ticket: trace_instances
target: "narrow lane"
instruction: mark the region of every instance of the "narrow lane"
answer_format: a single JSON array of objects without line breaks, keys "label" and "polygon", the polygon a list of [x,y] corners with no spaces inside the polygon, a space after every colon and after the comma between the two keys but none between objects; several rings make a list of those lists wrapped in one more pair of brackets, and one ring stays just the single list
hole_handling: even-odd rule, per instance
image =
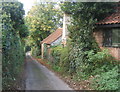
[{"label": "narrow lane", "polygon": [[26,90],[72,90],[67,84],[57,77],[54,73],[49,70],[44,66],[39,63],[35,60],[29,55],[27,55],[26,70]]}]

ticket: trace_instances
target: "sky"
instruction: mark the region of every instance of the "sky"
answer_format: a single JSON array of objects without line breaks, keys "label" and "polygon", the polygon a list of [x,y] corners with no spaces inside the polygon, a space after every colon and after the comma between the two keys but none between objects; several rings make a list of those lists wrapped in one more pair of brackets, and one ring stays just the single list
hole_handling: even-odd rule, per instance
[{"label": "sky", "polygon": [[20,1],[22,4],[23,2],[25,13],[26,16],[27,14],[27,12],[31,9],[34,4],[35,1],[39,1],[43,2],[47,1],[48,2],[52,2],[63,1],[61,0],[17,0]]},{"label": "sky", "polygon": [[23,2],[25,13],[26,15],[27,13],[30,9],[31,9],[34,4],[34,2],[37,0],[17,0],[20,1],[22,4]]},{"label": "sky", "polygon": [[25,13],[26,16],[27,14],[27,12],[31,9],[34,4],[34,2],[38,1],[36,2],[40,1],[41,2],[52,2],[65,1],[63,0],[17,0],[20,1],[22,4],[23,2]]}]

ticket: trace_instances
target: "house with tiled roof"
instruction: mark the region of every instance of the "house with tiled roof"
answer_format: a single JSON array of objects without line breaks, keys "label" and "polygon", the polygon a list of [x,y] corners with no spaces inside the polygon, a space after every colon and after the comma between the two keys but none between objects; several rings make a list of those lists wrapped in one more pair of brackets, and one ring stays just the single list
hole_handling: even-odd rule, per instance
[{"label": "house with tiled roof", "polygon": [[52,33],[42,41],[41,42],[41,47],[42,59],[44,56],[44,52],[47,50],[49,54],[49,49],[47,49],[51,46],[56,46],[60,44],[61,44],[62,38],[62,33],[63,29],[62,28],[58,28],[57,30]]},{"label": "house with tiled roof", "polygon": [[113,56],[117,59],[119,59],[120,61],[120,7],[117,7],[117,8],[116,12],[111,15],[107,17],[103,20],[97,23],[96,22],[97,27],[95,31],[94,32],[94,36],[100,48],[103,49],[107,48],[112,55]]}]

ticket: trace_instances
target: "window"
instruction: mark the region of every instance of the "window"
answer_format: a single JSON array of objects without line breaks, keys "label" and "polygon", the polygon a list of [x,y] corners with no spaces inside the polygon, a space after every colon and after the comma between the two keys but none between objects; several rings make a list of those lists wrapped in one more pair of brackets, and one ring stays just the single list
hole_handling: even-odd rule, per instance
[{"label": "window", "polygon": [[113,29],[112,32],[112,46],[120,46],[120,29]]},{"label": "window", "polygon": [[105,30],[103,35],[104,39],[103,42],[103,46],[109,47],[113,46],[116,47],[120,47],[120,29],[113,29],[111,30]]}]

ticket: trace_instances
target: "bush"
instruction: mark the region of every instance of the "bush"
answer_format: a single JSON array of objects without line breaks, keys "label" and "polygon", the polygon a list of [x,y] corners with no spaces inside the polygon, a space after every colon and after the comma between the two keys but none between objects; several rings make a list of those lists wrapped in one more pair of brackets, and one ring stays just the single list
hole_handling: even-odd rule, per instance
[{"label": "bush", "polygon": [[[22,6],[24,6],[19,2],[3,2],[2,5],[2,11],[1,15],[2,21],[1,23],[2,27],[2,72],[3,70],[2,75],[2,88],[3,90],[7,90],[14,89],[15,86],[16,88],[16,81],[18,78],[20,74],[23,70],[25,57],[24,46],[24,42],[22,42],[22,41],[25,36],[24,37],[19,33],[21,33],[20,30],[22,25],[24,25],[24,22],[23,17],[24,11]],[[21,32],[25,35],[23,32],[24,31]],[[21,29],[23,30],[23,28]]]},{"label": "bush", "polygon": [[33,56],[40,56],[40,51],[41,53],[40,49],[41,48],[37,46],[33,46],[31,49],[31,52]]},{"label": "bush", "polygon": [[54,59],[53,63],[56,65],[59,65],[60,61],[61,52],[62,48],[61,46],[57,46],[52,48],[52,53],[51,51],[52,56]]},{"label": "bush", "polygon": [[[83,53],[81,53],[80,52],[80,50],[76,49],[76,53],[75,52],[72,53],[73,55],[74,56],[76,55],[76,56],[77,57],[73,57],[75,59],[74,62],[69,60],[70,61],[69,66],[71,66],[74,68],[69,68],[73,75],[76,79],[77,80],[83,80],[88,79],[91,75],[94,76],[99,74],[100,75],[102,73],[107,72],[112,69],[117,65],[117,61],[109,54],[107,50],[104,50],[100,52],[95,53],[93,50],[88,51],[84,52],[84,53],[83,59],[81,60],[78,56],[79,56],[82,55],[83,55]],[[78,53],[80,53],[80,54],[77,56]],[[68,57],[71,58],[73,58],[72,57]],[[73,50],[75,51],[75,49]],[[74,67],[75,65],[75,69]]]},{"label": "bush", "polygon": [[[75,3],[65,2],[62,6],[61,8],[63,11],[71,14],[71,22],[69,26],[68,27],[69,32],[69,36],[72,40],[71,39],[72,44],[70,48],[69,57],[69,66],[70,66],[69,70],[71,74],[79,76],[78,77],[78,78],[82,78],[89,77],[92,73],[93,75],[99,74],[100,76],[102,70],[103,73],[105,73],[112,69],[116,65],[113,63],[113,59],[112,56],[109,55],[107,51],[103,51],[99,52],[99,47],[93,36],[93,31],[96,27],[94,24],[98,21],[96,20],[100,20],[103,18],[109,14],[114,12],[113,7],[114,7],[114,3],[79,3]],[[106,10],[105,10],[101,12],[102,9],[104,5],[106,6]],[[97,13],[93,13],[93,14],[90,12],[96,12],[94,11],[98,11]],[[101,10],[98,8],[101,7]],[[105,16],[101,16],[101,15],[105,15]],[[84,15],[88,14],[87,15],[87,16]],[[97,70],[97,71],[94,70],[98,69]],[[94,71],[94,74],[93,73]]]},{"label": "bush", "polygon": [[68,72],[69,68],[69,57],[68,59],[69,55],[69,50],[67,46],[65,47],[61,50],[60,61],[60,66],[62,70],[62,72]]},{"label": "bush", "polygon": [[117,90],[119,87],[118,83],[119,85],[118,81],[119,83],[118,78],[119,80],[118,71],[118,66],[114,66],[116,67],[112,67],[114,68],[112,69],[107,72],[103,72],[99,75],[96,75],[95,79],[93,81],[93,85],[91,85],[95,88],[93,89],[100,90]]},{"label": "bush", "polygon": [[89,64],[90,63],[94,63],[94,64],[98,63],[103,64],[101,63],[105,63],[105,61],[111,63],[114,58],[110,55],[107,49],[104,50],[100,52],[94,53],[94,51],[93,50],[87,51],[86,52]]},{"label": "bush", "polygon": [[54,65],[52,66],[53,70],[54,70],[58,72],[61,72],[61,67],[57,65]]},{"label": "bush", "polygon": [[[88,66],[87,68],[86,68],[88,73],[91,72],[91,73],[94,72],[95,74],[96,69],[97,69],[101,68],[102,69],[98,72],[100,73],[100,71],[102,71],[103,68],[105,72],[106,69],[106,71],[112,68],[114,65],[114,61],[113,63],[114,59],[109,53],[108,50],[104,50],[100,52],[94,53],[94,51],[92,50],[84,52],[87,54],[87,58],[86,62]],[[106,65],[110,67],[103,67],[105,66],[106,66]],[[110,68],[108,69],[106,68]]]},{"label": "bush", "polygon": [[56,47],[52,47],[52,56],[54,59],[53,64],[56,66],[54,68],[62,72],[67,72],[69,69],[69,61],[68,57],[69,57],[68,47],[67,46],[63,48],[62,46],[58,46]]},{"label": "bush", "polygon": [[93,50],[85,52],[89,55],[87,55],[88,61],[87,59],[88,67],[86,69],[86,73],[90,73],[88,74],[96,77],[95,78],[92,82],[92,87],[97,90],[114,90],[118,89],[118,68],[117,63],[119,62],[115,61],[115,60],[109,53],[107,50],[104,50],[100,52],[94,53]]}]

